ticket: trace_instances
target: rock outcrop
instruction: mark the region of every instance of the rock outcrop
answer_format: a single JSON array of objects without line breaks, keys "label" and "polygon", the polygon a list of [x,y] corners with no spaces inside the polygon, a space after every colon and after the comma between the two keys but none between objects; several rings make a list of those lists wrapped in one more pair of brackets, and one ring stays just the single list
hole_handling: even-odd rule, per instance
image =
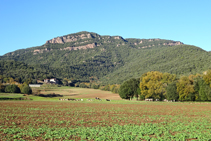
[{"label": "rock outcrop", "polygon": [[95,43],[91,43],[93,44],[88,44],[83,46],[73,47],[60,48],[60,50],[77,50],[80,49],[78,50],[83,49],[93,48],[97,46],[97,44]]},{"label": "rock outcrop", "polygon": [[54,50],[52,49],[44,48],[46,49],[35,49],[33,52],[32,50],[33,54],[34,55],[35,55],[39,53],[48,52]]},{"label": "rock outcrop", "polygon": [[[178,42],[162,43],[164,44],[161,45],[167,46],[171,46],[182,45],[183,43],[178,41]],[[141,47],[137,47],[140,49],[141,48],[148,48],[156,45],[153,44],[151,45]],[[159,47],[161,44],[158,44]]]},{"label": "rock outcrop", "polygon": [[74,42],[80,39],[92,38],[90,37],[92,37],[90,33],[85,34],[73,35],[71,35],[60,37],[54,38],[45,42],[47,43],[45,44],[50,43],[56,43],[63,44],[67,42]]},{"label": "rock outcrop", "polygon": [[[88,44],[83,46],[73,47],[68,47],[57,49],[60,50],[71,50],[69,51],[74,50],[79,50],[84,49],[93,48],[100,45],[97,45],[97,43],[91,43],[93,44]],[[32,51],[33,53],[33,55],[35,55],[39,53],[42,53],[51,51],[54,49],[50,49],[46,48],[44,49],[36,49]]]},{"label": "rock outcrop", "polygon": [[[41,49],[36,49],[30,52],[33,52],[33,55],[40,53],[48,52],[52,50],[71,50],[69,51],[76,50],[80,50],[84,49],[93,48],[100,46],[103,46],[103,44],[115,44],[116,42],[116,47],[127,45],[128,43],[127,44],[128,41],[123,38],[120,36],[101,36],[95,33],[89,32],[81,32],[79,33],[66,35],[64,36],[54,38],[45,42],[47,43],[43,46],[45,48]],[[163,45],[164,46],[171,46],[180,45],[184,43],[177,41],[168,41],[160,43],[156,43],[156,41],[160,41],[162,39],[156,38],[158,39],[150,39],[136,40],[130,41],[129,44],[134,44],[132,45],[138,46],[139,49],[144,48],[150,48],[150,47]],[[49,49],[48,44],[60,44],[61,48],[51,49]],[[69,44],[66,44],[68,42],[74,42]],[[151,42],[150,45],[147,43],[145,42]]]},{"label": "rock outcrop", "polygon": [[173,46],[178,45],[182,45],[183,43],[178,41],[178,42],[165,43],[162,44],[164,45]]}]

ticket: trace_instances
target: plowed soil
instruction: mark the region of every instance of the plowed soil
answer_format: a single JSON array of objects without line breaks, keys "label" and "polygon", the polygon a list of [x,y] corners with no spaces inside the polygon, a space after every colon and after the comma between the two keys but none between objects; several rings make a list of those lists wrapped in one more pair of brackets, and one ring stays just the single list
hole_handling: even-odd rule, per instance
[{"label": "plowed soil", "polygon": [[41,94],[48,94],[53,93],[62,95],[66,98],[88,98],[92,99],[93,98],[98,97],[102,99],[120,100],[121,100],[121,96],[120,98],[119,94],[115,94],[109,91],[104,91],[97,89],[75,88],[69,88],[67,89],[52,89],[44,91],[43,89],[41,92]]},{"label": "plowed soil", "polygon": [[[176,121],[173,117],[178,117],[175,119],[183,121],[185,119],[179,118],[182,117],[189,118],[190,122],[192,119],[209,118],[211,109],[211,104],[203,103],[198,103],[194,104],[188,103],[164,103],[142,102],[134,104],[127,104],[97,103],[70,102],[69,101],[65,102],[64,101],[58,102],[44,102],[22,101],[5,101],[0,103],[0,119],[1,117],[0,124],[4,125],[11,126],[15,124],[19,127],[23,127],[32,123],[36,128],[43,124],[47,124],[52,127],[57,126],[63,126],[63,124],[66,126],[85,126],[108,125],[112,126],[114,124],[124,125],[127,124],[134,124],[138,125],[142,123],[157,123],[165,121],[170,122]],[[57,121],[62,121],[65,123],[55,122]]]}]

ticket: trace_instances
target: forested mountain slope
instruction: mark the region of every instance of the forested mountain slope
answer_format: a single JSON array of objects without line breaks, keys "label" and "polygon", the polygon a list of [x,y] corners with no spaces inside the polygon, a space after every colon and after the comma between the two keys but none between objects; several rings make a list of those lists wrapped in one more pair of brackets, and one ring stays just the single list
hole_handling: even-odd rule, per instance
[{"label": "forested mountain slope", "polygon": [[60,78],[70,78],[79,79],[82,81],[88,81],[91,76],[99,78],[102,83],[120,83],[132,77],[139,77],[144,73],[148,71],[155,71],[168,72],[177,74],[200,73],[205,70],[209,69],[210,65],[211,54],[197,47],[185,45],[183,43],[169,40],[155,39],[125,39],[119,36],[103,36],[90,32],[78,32],[80,33],[71,34],[51,39],[41,46],[23,49],[8,53],[0,57],[1,60],[11,60],[20,61],[33,66],[38,66],[47,73],[47,77],[52,76]]},{"label": "forested mountain slope", "polygon": [[[37,65],[31,66],[33,65],[28,65],[23,62],[20,62],[12,60],[0,60],[0,81],[3,77],[4,78],[6,79],[10,77],[14,78],[16,82],[20,82],[21,83],[27,80],[28,79],[39,79],[37,78],[43,79],[49,77],[53,77],[53,75],[48,68],[48,67]],[[7,80],[3,81],[6,82]]]},{"label": "forested mountain slope", "polygon": [[211,53],[205,51],[197,47],[186,45],[177,45],[179,46],[169,47],[164,47],[151,49],[139,50],[134,51],[130,56],[124,66],[117,70],[101,78],[100,80],[110,82],[108,83],[122,82],[133,77],[137,78],[141,76],[143,73],[151,71],[155,71],[166,72],[179,75],[177,76],[183,75],[188,75],[192,74],[201,73],[206,70],[211,69]]}]

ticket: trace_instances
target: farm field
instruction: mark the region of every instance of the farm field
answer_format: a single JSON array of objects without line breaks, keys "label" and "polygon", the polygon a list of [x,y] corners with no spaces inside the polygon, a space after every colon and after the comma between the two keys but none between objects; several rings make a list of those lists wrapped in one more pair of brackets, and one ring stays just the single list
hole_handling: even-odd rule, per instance
[{"label": "farm field", "polygon": [[174,103],[168,102],[148,102],[115,100],[110,102],[102,101],[94,101],[90,102],[84,101],[0,101],[0,139],[3,140],[119,140],[182,140],[211,140],[211,103],[195,103],[183,102]]},{"label": "farm field", "polygon": [[[109,91],[104,91],[97,89],[80,88],[70,87],[51,87],[49,88],[33,88],[33,91],[36,91],[37,89],[41,90],[40,92],[45,95],[54,93],[57,94],[63,95],[63,98],[76,98],[92,99],[96,97],[100,97],[102,99],[120,100],[122,100],[119,95],[120,94],[115,94]],[[57,100],[60,98],[56,97],[58,98],[51,98],[51,100]],[[47,100],[46,98],[43,100]],[[38,100],[40,100],[39,98]],[[35,99],[36,101],[36,98]]]}]

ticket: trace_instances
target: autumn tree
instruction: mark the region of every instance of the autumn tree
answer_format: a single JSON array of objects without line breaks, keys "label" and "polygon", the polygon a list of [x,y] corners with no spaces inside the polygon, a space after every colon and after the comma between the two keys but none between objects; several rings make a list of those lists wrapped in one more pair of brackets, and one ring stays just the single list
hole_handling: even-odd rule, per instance
[{"label": "autumn tree", "polygon": [[112,91],[114,93],[118,93],[120,88],[120,85],[115,85],[117,86],[113,88]]},{"label": "autumn tree", "polygon": [[210,85],[211,88],[211,70],[209,70],[204,73],[203,78],[206,84]]},{"label": "autumn tree", "polygon": [[195,91],[194,89],[193,80],[191,80],[186,76],[182,76],[179,80],[176,85],[177,85],[177,91],[179,95],[179,100],[189,100],[189,99],[191,100],[191,98],[193,100],[192,98],[189,97],[192,96]]},{"label": "autumn tree", "polygon": [[109,85],[105,85],[105,88],[104,86],[103,90],[108,91],[110,91],[110,85],[108,84]]},{"label": "autumn tree", "polygon": [[16,83],[14,79],[11,77],[10,77],[8,82],[10,83],[8,84],[15,84]]},{"label": "autumn tree", "polygon": [[170,73],[164,73],[164,74],[160,72],[156,71],[152,71],[150,72],[144,73],[140,79],[141,80],[140,85],[141,95],[145,97],[146,98],[162,99],[166,94],[166,88],[168,84],[176,80],[176,75],[168,74]]}]

